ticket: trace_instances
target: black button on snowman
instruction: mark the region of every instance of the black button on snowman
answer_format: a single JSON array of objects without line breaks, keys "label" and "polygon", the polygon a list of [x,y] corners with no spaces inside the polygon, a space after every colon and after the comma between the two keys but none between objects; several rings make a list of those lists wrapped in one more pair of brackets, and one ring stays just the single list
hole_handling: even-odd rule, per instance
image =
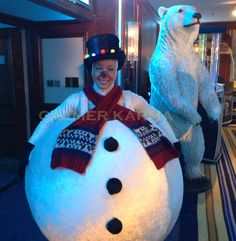
[{"label": "black button on snowman", "polygon": [[120,192],[122,188],[122,182],[117,178],[113,178],[109,179],[106,185],[108,191],[110,195],[116,194]]},{"label": "black button on snowman", "polygon": [[109,232],[113,234],[117,234],[121,232],[122,228],[122,223],[119,219],[115,218],[112,219],[107,223],[106,227]]},{"label": "black button on snowman", "polygon": [[[113,195],[118,193],[121,191],[122,187],[122,182],[117,178],[110,178],[107,183],[106,186],[109,193],[109,194]],[[112,218],[106,225],[106,227],[109,232],[113,234],[117,234],[121,232],[122,228],[122,223],[119,219],[115,218]],[[119,146],[119,144],[117,140],[115,138],[111,137],[109,138],[107,138],[104,142],[104,147],[107,151],[112,152],[117,150]]]},{"label": "black button on snowman", "polygon": [[112,137],[107,138],[104,142],[104,147],[107,151],[112,152],[117,150],[119,146],[119,145],[118,141],[114,138]]}]

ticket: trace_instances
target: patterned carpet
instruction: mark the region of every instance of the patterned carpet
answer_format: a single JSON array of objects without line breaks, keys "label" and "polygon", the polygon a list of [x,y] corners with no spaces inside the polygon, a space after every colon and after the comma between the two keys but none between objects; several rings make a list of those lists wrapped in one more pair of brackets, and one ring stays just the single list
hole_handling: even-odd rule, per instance
[{"label": "patterned carpet", "polygon": [[222,145],[223,155],[216,165],[204,165],[205,173],[212,181],[212,190],[206,193],[198,195],[197,207],[198,219],[198,241],[235,241],[236,239],[236,166],[236,125],[232,125],[223,128],[222,135]]}]

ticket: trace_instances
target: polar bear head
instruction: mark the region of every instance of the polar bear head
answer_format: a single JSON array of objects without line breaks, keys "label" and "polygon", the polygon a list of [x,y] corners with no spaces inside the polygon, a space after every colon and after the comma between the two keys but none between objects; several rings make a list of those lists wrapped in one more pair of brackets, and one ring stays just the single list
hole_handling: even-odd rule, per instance
[{"label": "polar bear head", "polygon": [[167,8],[163,7],[159,7],[158,12],[158,13],[160,17],[160,33],[165,36],[165,41],[168,40],[178,42],[182,41],[181,42],[185,44],[189,43],[190,41],[193,45],[193,43],[197,37],[198,36],[201,16],[194,7],[187,5],[177,5]]}]

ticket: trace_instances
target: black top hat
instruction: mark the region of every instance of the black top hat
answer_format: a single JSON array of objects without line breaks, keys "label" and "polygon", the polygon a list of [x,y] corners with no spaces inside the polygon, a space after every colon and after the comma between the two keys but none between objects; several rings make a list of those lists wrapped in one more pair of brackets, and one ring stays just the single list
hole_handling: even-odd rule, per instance
[{"label": "black top hat", "polygon": [[101,34],[92,37],[87,41],[86,46],[88,50],[88,54],[85,56],[84,63],[86,67],[90,68],[93,62],[95,62],[99,60],[108,59],[116,59],[118,62],[118,70],[121,69],[125,61],[126,56],[124,52],[124,51],[119,48],[119,41],[118,37],[112,34]]}]

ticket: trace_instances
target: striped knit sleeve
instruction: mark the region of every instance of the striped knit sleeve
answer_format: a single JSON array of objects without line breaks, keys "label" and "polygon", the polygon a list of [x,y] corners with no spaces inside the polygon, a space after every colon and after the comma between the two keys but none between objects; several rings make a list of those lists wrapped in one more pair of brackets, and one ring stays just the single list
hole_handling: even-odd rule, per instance
[{"label": "striped knit sleeve", "polygon": [[132,93],[132,97],[134,106],[136,112],[146,119],[148,120],[161,130],[164,135],[165,136],[173,143],[177,141],[178,141],[170,125],[164,115],[158,110],[151,105],[142,97],[136,94]]}]

